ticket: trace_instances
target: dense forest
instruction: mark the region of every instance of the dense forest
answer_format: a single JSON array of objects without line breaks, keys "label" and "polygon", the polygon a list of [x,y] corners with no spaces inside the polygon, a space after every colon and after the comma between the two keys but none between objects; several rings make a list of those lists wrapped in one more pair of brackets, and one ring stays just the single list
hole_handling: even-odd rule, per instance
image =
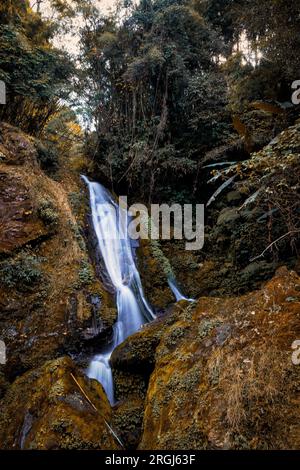
[{"label": "dense forest", "polygon": [[[38,2],[38,7],[32,10],[26,1],[3,1],[1,8],[1,79],[8,85],[8,105],[2,109],[2,119],[39,138],[43,136],[50,154],[55,153],[55,146],[51,139],[54,127],[64,136],[66,124],[77,120],[71,109],[77,110],[96,131],[87,133],[86,144],[91,161],[109,185],[118,191],[125,190],[150,201],[189,199],[201,193],[201,169],[210,160],[209,151],[226,145],[230,160],[245,159],[247,152],[258,149],[268,142],[254,132],[251,123],[251,109],[270,106],[274,136],[282,129],[281,116],[289,104],[292,92],[291,85],[298,77],[298,57],[299,27],[297,2],[242,1],[184,1],[143,1],[136,5],[119,6],[116,12],[103,17],[91,1],[51,1],[51,8],[56,11],[53,20],[43,18],[39,12],[44,2]],[[77,14],[81,16],[80,49],[77,59],[52,46],[52,40],[62,29],[69,30]],[[240,152],[238,136],[246,140],[247,145]]]},{"label": "dense forest", "polygon": [[[104,13],[101,2],[90,0],[0,0],[0,82],[5,85],[6,103],[0,105],[0,338],[7,347],[7,361],[0,366],[0,397],[1,401],[0,448],[7,449],[299,449],[299,366],[291,361],[295,341],[300,340],[299,308],[300,162],[300,72],[300,0],[120,0]],[[131,202],[150,204],[205,204],[205,244],[202,250],[187,253],[182,240],[142,240],[128,264],[137,266],[133,283],[147,312],[144,327],[113,343],[125,280],[120,287],[114,281],[97,235],[94,201],[105,194],[88,182],[89,195],[81,176],[103,184],[115,197],[126,194]],[[113,399],[97,380],[90,380],[85,373],[92,358],[98,357],[107,343],[116,346],[105,363],[113,377]]]}]

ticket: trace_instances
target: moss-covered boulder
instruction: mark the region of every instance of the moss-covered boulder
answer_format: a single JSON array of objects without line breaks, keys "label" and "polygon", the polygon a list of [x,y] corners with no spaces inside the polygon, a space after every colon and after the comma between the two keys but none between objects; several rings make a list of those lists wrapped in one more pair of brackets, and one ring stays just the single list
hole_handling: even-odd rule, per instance
[{"label": "moss-covered boulder", "polygon": [[155,367],[150,379],[147,395],[140,449],[298,449],[300,445],[299,367],[292,362],[292,343],[300,337],[300,277],[282,267],[273,279],[260,290],[240,297],[226,298],[203,298],[197,303],[184,310],[176,322],[166,328],[156,350]]},{"label": "moss-covered boulder", "polygon": [[124,400],[134,396],[143,399],[145,396],[150,375],[155,365],[155,351],[165,330],[177,320],[184,310],[184,307],[188,304],[187,301],[180,301],[162,315],[152,322],[144,326],[140,331],[126,339],[124,342],[115,349],[111,357],[111,364],[113,372],[115,387],[115,396],[117,400]]},{"label": "moss-covered boulder", "polygon": [[67,356],[46,363],[38,369],[29,372],[18,378],[8,390],[1,403],[0,440],[0,449],[37,449],[41,450],[60,449],[119,449],[120,445],[111,427],[111,408],[102,387],[96,381],[88,379],[80,373],[72,361]]}]

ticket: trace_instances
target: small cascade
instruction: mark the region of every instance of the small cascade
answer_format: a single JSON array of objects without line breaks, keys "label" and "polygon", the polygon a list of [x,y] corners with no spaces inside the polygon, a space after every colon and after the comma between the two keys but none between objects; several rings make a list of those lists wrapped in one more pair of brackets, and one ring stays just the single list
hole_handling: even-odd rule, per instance
[{"label": "small cascade", "polygon": [[181,300],[185,300],[190,302],[194,302],[194,299],[188,298],[183,295],[180,290],[177,284],[175,279],[171,278],[169,278],[168,281],[169,286],[175,297],[177,302]]}]

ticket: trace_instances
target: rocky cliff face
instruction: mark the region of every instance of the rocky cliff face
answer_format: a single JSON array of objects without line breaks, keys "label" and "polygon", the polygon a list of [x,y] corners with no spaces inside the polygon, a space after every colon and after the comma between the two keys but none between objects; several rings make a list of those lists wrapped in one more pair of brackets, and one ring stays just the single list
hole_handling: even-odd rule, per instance
[{"label": "rocky cliff face", "polygon": [[[185,251],[185,241],[177,240],[161,241],[160,246],[145,242],[141,247],[140,268],[146,292],[154,305],[160,311],[174,301],[168,289],[166,280],[168,268],[164,259],[170,260],[171,268],[187,297],[240,295],[260,288],[262,284],[271,278],[280,266],[286,266],[300,273],[299,259],[297,249],[299,242],[300,189],[299,185],[300,163],[300,124],[296,123],[282,132],[266,146],[246,160],[228,166],[223,163],[229,160],[224,149],[220,149],[216,167],[202,168],[199,174],[204,199],[195,202],[207,204],[211,197],[211,204],[205,206],[205,244],[201,251]],[[227,182],[234,178],[230,184],[217,194],[222,185]]]},{"label": "rocky cliff face", "polygon": [[[57,181],[46,176],[38,164],[38,154],[34,140],[8,125],[0,124],[0,330],[0,337],[6,346],[7,363],[0,366],[0,397],[8,390],[8,395],[3,398],[6,420],[12,419],[12,437],[5,438],[5,429],[0,438],[0,447],[20,447],[20,439],[16,437],[23,425],[20,420],[31,420],[34,428],[45,419],[28,411],[28,415],[16,419],[14,407],[9,405],[10,400],[18,400],[24,394],[27,403],[31,403],[30,391],[48,380],[48,369],[39,369],[47,361],[68,354],[78,358],[88,352],[94,339],[98,344],[109,335],[116,315],[113,300],[96,277],[94,267],[89,257],[84,237],[86,207],[87,201],[84,190],[77,175],[63,167]],[[89,433],[80,428],[89,422],[87,416],[86,420],[78,421],[79,433],[83,432],[82,442],[78,437],[77,447],[89,439]],[[72,367],[64,361],[58,361],[55,366],[58,375],[62,375]],[[48,388],[43,386],[38,400],[49,401],[49,411],[52,406]],[[41,437],[27,445],[44,448],[49,445]],[[111,447],[111,440],[93,440],[91,445]],[[54,447],[65,447],[65,440],[55,440]],[[63,387],[69,388],[69,372]],[[35,384],[36,374],[41,377],[39,385]],[[98,398],[102,407],[103,391]],[[73,209],[75,196],[77,211]],[[105,408],[110,409],[106,401]]]}]

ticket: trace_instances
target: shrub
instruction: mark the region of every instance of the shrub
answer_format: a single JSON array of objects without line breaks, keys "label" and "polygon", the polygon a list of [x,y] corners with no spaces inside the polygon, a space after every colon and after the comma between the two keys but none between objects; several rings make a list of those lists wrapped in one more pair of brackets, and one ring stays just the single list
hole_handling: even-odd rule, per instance
[{"label": "shrub", "polygon": [[41,199],[38,209],[38,214],[41,219],[45,224],[45,225],[50,226],[52,227],[57,225],[58,224],[59,216],[53,204],[50,200],[43,199],[42,201]]},{"label": "shrub", "polygon": [[43,274],[41,268],[41,263],[42,259],[30,254],[25,252],[20,255],[16,259],[3,262],[0,266],[0,282],[6,287],[13,288],[17,288],[21,291],[25,291],[30,290],[43,280]]},{"label": "shrub", "polygon": [[80,264],[80,267],[78,275],[81,285],[82,286],[88,285],[89,284],[93,282],[94,278],[94,274],[93,269],[90,263],[86,260],[82,260]]}]

